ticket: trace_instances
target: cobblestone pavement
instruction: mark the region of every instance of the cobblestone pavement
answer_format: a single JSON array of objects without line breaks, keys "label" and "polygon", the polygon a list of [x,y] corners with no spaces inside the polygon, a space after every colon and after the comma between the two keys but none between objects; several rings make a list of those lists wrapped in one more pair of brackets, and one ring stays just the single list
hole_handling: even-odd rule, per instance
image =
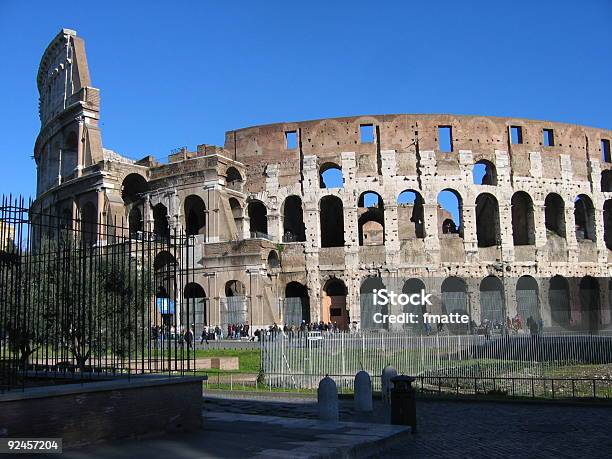
[{"label": "cobblestone pavement", "polygon": [[[504,458],[612,458],[612,407],[556,405],[517,403],[464,402],[418,400],[418,432],[402,443],[382,450],[373,457],[388,458],[403,457]],[[205,411],[216,411],[307,418],[315,418],[317,414],[315,399],[303,397],[283,398],[274,395],[214,394],[207,393],[205,399]],[[363,422],[387,422],[387,412],[382,402],[375,402],[375,412],[368,416],[359,416],[352,412],[352,400],[341,400],[341,420]]]}]

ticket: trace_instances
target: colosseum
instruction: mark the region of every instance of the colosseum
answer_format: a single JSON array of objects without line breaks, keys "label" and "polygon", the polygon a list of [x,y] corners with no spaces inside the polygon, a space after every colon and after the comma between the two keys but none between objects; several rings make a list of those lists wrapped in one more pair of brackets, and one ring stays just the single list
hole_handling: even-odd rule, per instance
[{"label": "colosseum", "polygon": [[41,127],[34,149],[38,175],[34,209],[72,218],[89,227],[120,219],[128,223],[131,238],[148,231],[163,237],[173,231],[192,238],[197,256],[189,260],[157,253],[156,265],[190,263],[194,279],[176,292],[178,300],[198,300],[198,326],[248,322],[253,327],[309,321],[336,322],[342,329],[355,322],[363,329],[402,327],[373,322],[368,306],[369,291],[391,282],[405,293],[424,289],[434,294],[432,312],[465,311],[477,325],[484,320],[502,321],[517,314],[535,317],[548,330],[592,331],[610,327],[612,303],[612,186],[611,131],[569,124],[513,118],[435,114],[368,115],[247,127],[226,132],[224,146],[203,145],[173,151],[163,164],[149,155],[136,161],[104,147],[100,125],[100,93],[91,83],[83,40],[72,30],[63,29],[44,51],[37,78]]}]

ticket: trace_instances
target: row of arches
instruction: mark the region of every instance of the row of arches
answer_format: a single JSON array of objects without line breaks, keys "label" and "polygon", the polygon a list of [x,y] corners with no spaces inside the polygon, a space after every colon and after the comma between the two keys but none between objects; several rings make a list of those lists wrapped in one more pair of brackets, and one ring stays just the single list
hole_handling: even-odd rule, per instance
[{"label": "row of arches", "polygon": [[[366,191],[358,197],[358,231],[359,245],[383,245],[385,241],[385,205],[381,196],[373,191]],[[498,200],[493,194],[484,192],[478,195],[475,202],[476,235],[479,247],[499,246],[501,242],[501,226]],[[419,191],[409,189],[401,192],[397,197],[400,239],[425,238],[424,206],[425,202]],[[320,201],[321,247],[339,247],[345,245],[344,224],[344,204],[338,196],[326,195]],[[526,245],[535,245],[535,224],[533,199],[524,190],[512,194],[511,203],[513,244],[517,246]],[[129,174],[124,181],[122,196],[128,212],[129,231],[131,235],[144,231],[144,197],[149,189],[145,179],[137,174]],[[463,236],[463,201],[461,195],[454,189],[445,189],[439,193],[437,201],[438,207],[439,233],[443,235],[454,235]],[[283,229],[282,242],[304,242],[306,238],[302,200],[299,196],[291,195],[284,200],[281,210]],[[592,200],[587,195],[579,194],[573,203],[576,240],[596,241],[596,213]],[[559,194],[551,193],[545,199],[545,225],[548,236],[566,237],[565,202]],[[203,199],[195,195],[189,195],[184,199],[185,231],[187,235],[205,234],[208,211]],[[269,237],[267,207],[260,200],[251,200],[247,205],[250,237]],[[168,210],[164,204],[159,203],[153,207],[153,232],[160,237],[170,237]],[[608,248],[612,249],[612,198],[604,203],[604,239]],[[238,235],[242,234],[243,209],[239,201],[232,197],[229,202]]]},{"label": "row of arches", "polygon": [[[472,180],[474,185],[481,185],[498,186],[498,181],[497,171],[494,164],[490,161],[482,159],[476,162],[472,167]],[[331,162],[326,162],[319,167],[319,182],[320,188],[342,188],[344,185],[344,178],[342,169],[338,164]],[[600,186],[602,192],[612,192],[612,170],[605,170],[601,172]]]},{"label": "row of arches", "polygon": [[[489,323],[496,327],[504,324],[509,314],[506,305],[506,297],[502,280],[495,276],[486,276],[479,284],[479,316],[473,315],[467,284],[461,277],[449,277],[442,282],[440,290],[440,306],[442,315],[454,313],[471,317],[471,325],[454,324],[450,331],[456,333],[465,333],[472,325]],[[598,280],[587,275],[578,281],[578,299],[582,316],[580,323],[573,323],[569,280],[561,276],[554,276],[548,282],[548,302],[550,306],[550,327],[571,327],[576,326],[594,331],[601,328],[600,286]],[[326,322],[334,322],[341,328],[345,328],[349,321],[347,306],[348,289],[341,279],[333,278],[326,282],[323,288],[322,307],[322,320]],[[538,283],[532,276],[523,276],[517,280],[515,289],[516,311],[524,323],[529,319],[537,323],[542,323],[543,314]],[[299,282],[292,281],[285,285],[283,303],[283,322],[288,325],[297,325],[303,321],[310,322],[310,299],[307,287]],[[374,323],[373,312],[391,313],[388,306],[372,307],[372,292],[376,289],[387,288],[381,278],[371,277],[363,281],[360,288],[361,308],[361,329],[387,328],[386,325]],[[228,302],[237,302],[244,301],[246,294],[245,286],[239,281],[233,280],[226,283],[224,292]],[[411,295],[427,291],[425,283],[419,278],[410,278],[403,283],[401,293]],[[184,296],[186,300],[207,298],[203,288],[199,284],[192,283],[185,285]],[[426,306],[414,306],[409,304],[402,307],[402,312],[415,314],[420,317],[426,312],[434,312]],[[406,324],[403,328],[420,328],[422,324]],[[609,282],[608,288],[612,298],[612,281]]]}]

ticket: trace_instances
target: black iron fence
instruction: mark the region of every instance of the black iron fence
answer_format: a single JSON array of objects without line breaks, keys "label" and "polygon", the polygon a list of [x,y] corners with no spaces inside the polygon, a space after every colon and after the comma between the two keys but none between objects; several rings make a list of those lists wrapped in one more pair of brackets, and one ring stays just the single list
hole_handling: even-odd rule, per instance
[{"label": "black iron fence", "polygon": [[192,326],[196,321],[194,309],[189,301],[179,301],[180,293],[193,278],[193,243],[176,229],[164,228],[144,232],[140,221],[138,232],[121,221],[111,220],[96,212],[92,203],[79,207],[36,212],[22,198],[2,197],[0,209],[0,391],[48,383],[50,379],[82,379],[146,373],[181,373],[193,371],[195,361]]}]

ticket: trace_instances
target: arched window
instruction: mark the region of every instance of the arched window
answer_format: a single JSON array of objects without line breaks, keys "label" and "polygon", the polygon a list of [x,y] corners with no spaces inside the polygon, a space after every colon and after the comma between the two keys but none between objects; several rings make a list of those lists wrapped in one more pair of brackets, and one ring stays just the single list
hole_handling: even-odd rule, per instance
[{"label": "arched window", "polygon": [[574,212],[576,239],[580,241],[585,240],[596,241],[595,222],[595,210],[591,200],[588,196],[581,194],[576,198],[574,205]]},{"label": "arched window", "polygon": [[516,295],[517,311],[521,317],[523,323],[529,325],[528,320],[530,317],[534,324],[539,327],[541,316],[539,302],[539,290],[537,281],[532,276],[523,276],[518,279],[516,287]]},{"label": "arched window", "polygon": [[492,194],[486,193],[481,193],[476,200],[476,230],[478,243],[478,247],[489,247],[498,245],[501,239],[500,235],[499,216],[499,211],[497,199]]},{"label": "arched window", "polygon": [[[415,332],[421,332],[425,331],[423,319],[423,314],[427,312],[427,305],[423,304],[419,305],[415,304],[411,301],[402,306],[404,313],[413,314],[413,317],[417,317],[418,324],[409,322],[404,324],[403,329],[412,330]],[[426,287],[422,280],[414,278],[406,280],[402,288],[402,293],[411,296],[418,295],[420,296],[422,291],[426,293]]]},{"label": "arched window", "polygon": [[320,188],[343,188],[344,183],[344,179],[341,167],[334,163],[329,163],[329,162],[320,166],[319,170],[320,178]]},{"label": "arched window", "polygon": [[321,248],[332,247],[343,247],[345,243],[344,234],[344,224],[343,205],[341,199],[335,196],[324,196],[320,202],[320,220]]},{"label": "arched window", "polygon": [[586,276],[581,279],[579,286],[579,293],[581,309],[582,327],[588,329],[591,334],[597,332],[600,327],[600,298],[599,283],[597,279],[590,276]]},{"label": "arched window", "polygon": [[269,254],[267,259],[267,263],[270,268],[280,268],[280,260],[278,255],[276,251],[272,250]]},{"label": "arched window", "polygon": [[186,197],[184,204],[185,222],[186,227],[185,228],[187,235],[200,235],[205,234],[206,216],[206,207],[202,198],[196,195],[190,195]]},{"label": "arched window", "polygon": [[[462,278],[452,276],[447,278],[442,282],[441,289],[442,312],[446,315],[453,313],[456,313],[462,315],[469,315],[469,310],[467,290],[467,286],[465,282]],[[470,328],[469,324],[459,324],[449,326],[449,330],[453,333],[466,333]]]},{"label": "arched window", "polygon": [[298,196],[293,195],[286,198],[283,205],[283,242],[301,242],[305,241],[305,228],[303,216],[302,201]]},{"label": "arched window", "polygon": [[[153,261],[153,265],[155,276],[155,280],[157,287],[157,298],[167,298],[165,299],[175,298],[178,263],[175,257],[169,252],[165,250],[158,253]],[[166,301],[157,306],[165,308],[166,314],[173,314],[174,312],[170,310],[171,306],[170,302]]]},{"label": "arched window", "polygon": [[385,240],[384,235],[384,204],[381,196],[373,192],[363,192],[358,199],[358,221],[359,245],[383,245]]},{"label": "arched window", "polygon": [[349,319],[346,307],[346,298],[348,292],[346,286],[342,280],[333,278],[327,281],[323,289],[322,307],[323,317],[323,321],[327,323],[330,322],[335,323],[340,329],[344,330],[347,328]]},{"label": "arched window", "polygon": [[[454,226],[455,230],[452,234],[458,234],[463,238],[462,207],[462,200],[460,195],[457,191],[450,189],[445,189],[438,194],[438,224],[440,224],[440,234],[451,234],[444,232],[444,222],[450,219],[454,222]],[[447,224],[447,230],[451,226]]]},{"label": "arched window", "polygon": [[505,323],[504,310],[505,299],[504,298],[504,290],[503,285],[500,279],[494,276],[487,276],[482,281],[480,285],[480,297],[481,319],[481,324],[487,321],[493,326],[498,325],[502,325]]},{"label": "arched window", "polygon": [[232,324],[246,324],[248,315],[247,306],[246,290],[244,284],[237,280],[230,280],[225,285],[224,291],[225,297],[222,301],[221,321],[223,325]]},{"label": "arched window", "polygon": [[294,281],[287,284],[285,289],[284,310],[284,325],[294,325],[298,326],[303,322],[310,323],[310,309],[308,289],[303,284]]},{"label": "arched window", "polygon": [[489,161],[485,160],[481,160],[474,164],[472,173],[473,177],[473,183],[477,185],[491,185],[493,186],[497,185],[497,178],[496,169],[493,163]]},{"label": "arched window", "polygon": [[248,212],[250,227],[251,238],[264,238],[269,239],[268,231],[267,210],[264,204],[260,201],[254,201],[248,202]]},{"label": "arched window", "polygon": [[242,191],[243,178],[238,170],[234,167],[228,167],[226,174],[226,186],[231,189],[239,191]]},{"label": "arched window", "polygon": [[388,329],[388,322],[382,323],[375,322],[374,318],[375,314],[379,313],[383,315],[389,315],[389,305],[375,305],[375,290],[378,291],[387,288],[380,277],[377,276],[373,277],[366,277],[362,282],[360,289],[360,305],[361,329],[365,330],[372,329]]},{"label": "arched window", "polygon": [[399,194],[397,201],[398,207],[399,239],[409,239],[416,238],[421,239],[425,237],[424,218],[424,201],[420,193],[414,190],[405,190]]},{"label": "arched window", "polygon": [[167,208],[163,204],[159,203],[153,207],[154,231],[155,235],[159,238],[170,238],[170,232],[168,219]]},{"label": "arched window", "polygon": [[127,175],[122,182],[122,189],[121,187],[122,198],[126,206],[138,202],[142,200],[144,196],[148,191],[148,184],[145,178],[139,174],[133,173]]},{"label": "arched window", "polygon": [[565,327],[569,326],[571,314],[570,304],[569,297],[570,299],[569,285],[567,281],[564,277],[558,275],[551,278],[549,282],[549,303],[551,311],[551,318],[553,325]]},{"label": "arched window", "polygon": [[560,195],[553,193],[547,195],[545,202],[545,225],[547,232],[547,237],[558,236],[564,238],[566,234],[565,229],[565,209],[564,202]]},{"label": "arched window", "polygon": [[201,285],[194,282],[192,282],[185,285],[184,292],[184,297],[186,305],[184,312],[186,317],[183,321],[186,327],[192,325],[196,336],[200,336],[204,326],[209,324],[208,316],[207,297],[205,292]]},{"label": "arched window", "polygon": [[526,192],[520,191],[512,196],[511,204],[512,208],[512,228],[514,245],[518,246],[525,245],[535,245],[535,229],[533,203],[531,197]]}]

